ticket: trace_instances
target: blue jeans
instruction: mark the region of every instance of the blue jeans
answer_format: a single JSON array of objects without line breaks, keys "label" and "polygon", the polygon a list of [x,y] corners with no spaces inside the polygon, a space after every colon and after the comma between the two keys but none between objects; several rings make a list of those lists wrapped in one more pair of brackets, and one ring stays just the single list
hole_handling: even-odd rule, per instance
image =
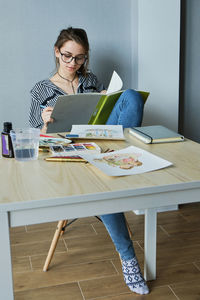
[{"label": "blue jeans", "polygon": [[122,93],[115,105],[106,123],[108,125],[122,125],[124,129],[125,128],[141,126],[143,116],[143,112],[144,102],[140,93],[134,90],[130,89],[128,89]]},{"label": "blue jeans", "polygon": [[[143,113],[144,102],[140,94],[136,91],[129,89],[122,93],[120,97],[116,103],[107,121],[106,125],[123,125],[124,128],[141,126],[142,119]],[[125,260],[129,260],[133,258],[135,254],[134,248],[127,229],[125,218],[123,213],[116,213],[114,214],[109,214],[100,216],[102,221],[104,224],[114,244],[116,249],[120,255],[121,259]]]},{"label": "blue jeans", "polygon": [[101,215],[100,217],[110,236],[114,244],[116,249],[120,255],[121,259],[125,260],[129,260],[133,258],[135,254],[133,246],[132,241],[130,238],[126,224],[124,213],[117,213],[113,214]]}]

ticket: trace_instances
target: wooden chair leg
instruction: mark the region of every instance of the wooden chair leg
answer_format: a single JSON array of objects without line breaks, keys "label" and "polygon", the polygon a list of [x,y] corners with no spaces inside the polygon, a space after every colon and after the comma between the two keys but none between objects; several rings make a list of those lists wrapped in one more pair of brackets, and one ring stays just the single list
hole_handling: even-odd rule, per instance
[{"label": "wooden chair leg", "polygon": [[65,220],[63,224],[62,231],[61,229],[60,237],[64,234],[66,225],[67,225],[68,221],[69,220]]},{"label": "wooden chair leg", "polygon": [[[68,221],[69,220],[62,220],[58,222],[57,228],[54,234],[53,240],[52,240],[50,248],[44,265],[43,270],[45,272],[47,271],[52,259],[58,242],[59,238],[60,237],[62,236],[65,230],[65,226],[67,225]],[[126,222],[127,228],[131,239],[132,237],[133,239],[133,235],[128,223],[126,219]]]},{"label": "wooden chair leg", "polygon": [[53,240],[52,240],[50,248],[44,265],[43,270],[45,273],[48,269],[49,265],[50,264],[56,248],[59,238],[63,229],[64,225],[66,221],[64,220],[62,220],[58,222],[57,228],[54,234]]}]

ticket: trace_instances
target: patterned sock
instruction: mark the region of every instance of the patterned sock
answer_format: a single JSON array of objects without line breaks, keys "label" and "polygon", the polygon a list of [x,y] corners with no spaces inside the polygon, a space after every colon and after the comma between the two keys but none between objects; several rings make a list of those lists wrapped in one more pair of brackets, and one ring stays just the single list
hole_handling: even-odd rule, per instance
[{"label": "patterned sock", "polygon": [[122,260],[122,269],[124,277],[125,282],[131,291],[132,291],[138,294],[148,294],[149,292],[148,286],[147,285],[142,275],[138,262],[136,257],[132,258],[134,259],[128,260],[126,261]]}]

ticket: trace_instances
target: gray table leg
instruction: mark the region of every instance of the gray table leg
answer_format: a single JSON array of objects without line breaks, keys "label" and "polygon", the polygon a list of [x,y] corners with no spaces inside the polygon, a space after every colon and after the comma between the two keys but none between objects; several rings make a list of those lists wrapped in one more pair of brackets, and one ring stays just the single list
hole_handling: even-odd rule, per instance
[{"label": "gray table leg", "polygon": [[157,211],[156,207],[151,209],[146,209],[145,212],[145,249],[144,254],[145,258],[144,263],[144,277],[147,281],[150,280],[155,280],[156,278],[156,247],[157,227]]},{"label": "gray table leg", "polygon": [[1,250],[0,257],[0,298],[3,299],[10,300],[14,300],[13,287],[12,271],[11,256],[10,246],[9,227],[9,222],[8,213],[6,212],[1,212],[0,215],[0,240],[1,244],[0,249]]}]

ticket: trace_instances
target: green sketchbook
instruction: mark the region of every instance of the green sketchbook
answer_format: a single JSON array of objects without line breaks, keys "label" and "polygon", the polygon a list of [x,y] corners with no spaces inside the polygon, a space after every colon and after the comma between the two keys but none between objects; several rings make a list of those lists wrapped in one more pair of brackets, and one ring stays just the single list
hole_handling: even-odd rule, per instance
[{"label": "green sketchbook", "polygon": [[[124,91],[120,91],[116,92],[109,94],[102,95],[98,102],[94,111],[88,123],[89,124],[95,125],[96,124],[105,124],[115,104],[122,93]],[[144,101],[145,103],[149,95],[149,92],[139,91]]]},{"label": "green sketchbook", "polygon": [[133,136],[137,138],[143,142],[148,144],[152,143],[157,143],[176,142],[183,141],[184,139],[185,138],[181,135],[163,126],[159,125],[154,125],[152,126],[134,127],[129,129],[129,133]]}]

